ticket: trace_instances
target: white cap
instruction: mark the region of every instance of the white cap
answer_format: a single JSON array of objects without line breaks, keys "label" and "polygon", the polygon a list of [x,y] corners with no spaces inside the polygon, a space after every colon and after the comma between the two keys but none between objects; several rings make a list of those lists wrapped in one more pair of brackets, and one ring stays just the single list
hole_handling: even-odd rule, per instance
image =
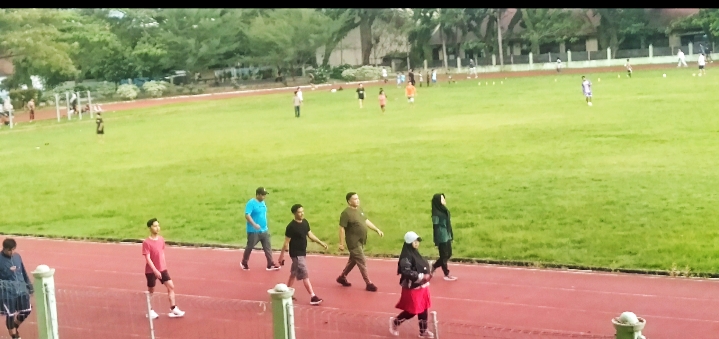
[{"label": "white cap", "polygon": [[422,240],[415,232],[411,231],[409,232],[408,232],[404,235],[404,239],[405,243],[410,244],[415,241],[420,241]]}]

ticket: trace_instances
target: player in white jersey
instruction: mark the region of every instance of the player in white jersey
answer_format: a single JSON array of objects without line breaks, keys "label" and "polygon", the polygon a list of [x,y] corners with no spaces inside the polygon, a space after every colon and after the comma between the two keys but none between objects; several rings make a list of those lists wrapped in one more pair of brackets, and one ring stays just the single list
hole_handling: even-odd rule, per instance
[{"label": "player in white jersey", "polygon": [[625,67],[627,70],[627,74],[631,79],[632,73],[632,68],[629,60],[628,58],[626,64],[625,62]]},{"label": "player in white jersey", "polygon": [[297,93],[297,97],[298,97],[300,102],[303,102],[303,95],[300,87],[297,87],[296,91]]},{"label": "player in white jersey", "polygon": [[582,76],[582,85],[581,83],[583,93],[585,97],[586,103],[587,101],[588,106],[592,106],[592,94],[591,87],[592,85],[590,81],[584,76]]},{"label": "player in white jersey", "polygon": [[556,64],[556,68],[557,72],[560,72],[561,71],[562,63],[561,59],[559,58],[557,58]]},{"label": "player in white jersey", "polygon": [[470,77],[473,73],[475,79],[478,78],[477,70],[476,69],[476,65],[473,59],[470,59],[470,63],[469,61],[470,67]]},{"label": "player in white jersey", "polygon": [[706,59],[704,54],[700,54],[698,58],[699,75],[706,75],[705,67]]},{"label": "player in white jersey", "polygon": [[382,74],[381,72],[385,85],[388,81],[388,75],[387,71],[385,67],[382,68]]},{"label": "player in white jersey", "polygon": [[681,67],[682,64],[684,67],[688,67],[685,59],[685,55],[683,51],[680,48],[677,53],[678,61],[678,63],[677,67]]}]

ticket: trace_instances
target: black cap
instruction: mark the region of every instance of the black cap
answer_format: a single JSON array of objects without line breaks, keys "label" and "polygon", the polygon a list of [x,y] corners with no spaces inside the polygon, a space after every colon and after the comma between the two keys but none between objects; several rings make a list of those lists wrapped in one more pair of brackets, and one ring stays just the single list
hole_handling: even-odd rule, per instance
[{"label": "black cap", "polygon": [[260,187],[256,189],[256,194],[259,195],[266,195],[270,193],[266,191],[264,187]]}]

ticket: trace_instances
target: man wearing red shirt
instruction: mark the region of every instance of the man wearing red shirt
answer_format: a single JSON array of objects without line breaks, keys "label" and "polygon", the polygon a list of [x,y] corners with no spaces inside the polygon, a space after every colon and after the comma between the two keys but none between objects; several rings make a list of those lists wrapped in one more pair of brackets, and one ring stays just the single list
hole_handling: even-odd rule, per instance
[{"label": "man wearing red shirt", "polygon": [[[142,242],[142,252],[146,262],[145,273],[147,281],[148,290],[150,294],[154,293],[154,288],[158,279],[167,288],[169,300],[171,305],[171,310],[168,316],[172,318],[184,316],[185,312],[180,310],[176,305],[175,298],[174,285],[168,273],[164,254],[165,244],[164,238],[159,235],[160,229],[160,225],[155,217],[147,222],[147,226],[150,231],[150,236]],[[149,316],[154,319],[160,316],[151,308]]]}]

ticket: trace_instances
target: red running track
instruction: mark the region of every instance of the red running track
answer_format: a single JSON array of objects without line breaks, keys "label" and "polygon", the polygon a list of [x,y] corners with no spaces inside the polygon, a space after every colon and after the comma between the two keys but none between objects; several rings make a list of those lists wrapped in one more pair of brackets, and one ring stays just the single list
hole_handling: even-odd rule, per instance
[{"label": "red running track", "polygon": [[[649,339],[716,338],[719,328],[716,312],[719,307],[719,284],[713,280],[556,270],[545,270],[483,265],[452,264],[450,270],[460,279],[452,283],[435,277],[431,286],[433,307],[441,321],[512,328],[534,329],[611,336],[615,333],[610,320],[624,311],[631,311],[648,320],[644,335]],[[250,271],[242,271],[239,265],[242,251],[204,248],[169,247],[166,251],[168,267],[178,292],[178,303],[187,313],[184,319],[173,319],[173,339],[196,338],[199,330],[216,316],[201,307],[197,301],[183,307],[183,299],[206,297],[231,303],[238,300],[269,301],[267,289],[288,279],[288,265],[275,272],[265,272],[264,256],[256,251],[250,259]],[[145,289],[144,268],[140,244],[113,244],[26,238],[18,238],[18,250],[30,270],[42,263],[56,269],[56,288],[98,288],[102,291],[142,294]],[[344,257],[308,256],[310,278],[316,292],[325,302],[314,309],[338,309],[349,314],[396,313],[394,306],[400,295],[395,260],[373,259],[368,262],[370,276],[379,288],[377,293],[366,292],[358,270],[353,271],[349,277],[352,287],[346,288],[334,282],[346,261]],[[155,307],[161,315],[155,326],[161,326],[167,310],[164,295],[155,295]],[[308,304],[310,298],[299,283],[296,294],[298,305]],[[243,333],[260,338],[268,336],[266,328]],[[402,326],[415,330],[415,321]]]}]

